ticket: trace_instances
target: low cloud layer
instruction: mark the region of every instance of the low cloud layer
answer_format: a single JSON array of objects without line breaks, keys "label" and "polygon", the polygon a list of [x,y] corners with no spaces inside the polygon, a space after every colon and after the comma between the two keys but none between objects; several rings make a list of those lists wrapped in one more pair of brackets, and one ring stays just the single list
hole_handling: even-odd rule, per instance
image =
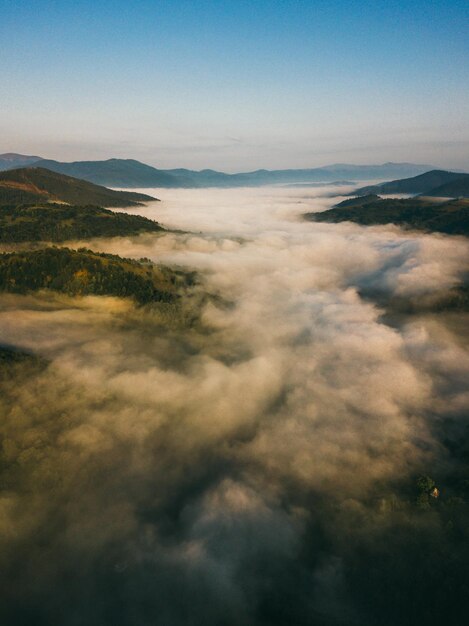
[{"label": "low cloud layer", "polygon": [[[375,624],[382,609],[387,613],[381,624],[418,624],[404,596],[409,583],[391,558],[392,551],[425,553],[438,522],[417,516],[413,521],[393,510],[384,516],[379,505],[424,472],[444,477],[454,464],[439,435],[442,422],[451,421],[452,432],[464,432],[469,397],[465,383],[469,367],[462,313],[406,315],[390,324],[382,307],[365,294],[381,293],[381,299],[438,297],[459,284],[468,266],[468,247],[464,239],[405,233],[396,228],[302,222],[301,213],[329,207],[334,189],[264,189],[156,191],[164,202],[137,211],[185,233],[85,242],[92,249],[198,269],[201,279],[198,289],[218,296],[203,304],[196,292],[188,304],[199,316],[198,322],[166,325],[167,313],[110,298],[72,299],[49,295],[1,297],[0,340],[41,354],[50,364],[35,369],[26,364],[2,383],[3,489],[1,497],[2,562],[6,576],[1,607],[8,624],[166,625]],[[366,573],[378,562],[384,563],[382,587]],[[426,611],[425,592],[417,583],[418,610]],[[426,624],[439,614],[429,611]],[[458,579],[451,593],[459,594]]]}]

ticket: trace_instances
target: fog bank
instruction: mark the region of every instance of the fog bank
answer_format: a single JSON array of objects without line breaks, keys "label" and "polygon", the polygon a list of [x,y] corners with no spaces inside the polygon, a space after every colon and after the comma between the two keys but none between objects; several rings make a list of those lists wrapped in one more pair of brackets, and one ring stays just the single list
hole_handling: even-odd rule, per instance
[{"label": "fog bank", "polygon": [[[111,298],[73,299],[55,295],[2,296],[0,307],[0,341],[27,349],[45,358],[48,364],[31,370],[26,364],[0,382],[4,473],[1,507],[2,564],[6,577],[1,607],[6,623],[121,625],[240,624],[431,624],[464,608],[463,573],[453,564],[453,578],[442,604],[427,597],[445,576],[447,556],[428,564],[441,525],[435,514],[409,513],[395,498],[412,501],[411,486],[419,474],[430,474],[442,481],[453,472],[465,473],[451,456],[448,441],[465,433],[469,398],[466,382],[469,371],[465,313],[428,311],[390,319],[384,303],[396,299],[435,302],[460,284],[469,266],[468,244],[463,238],[406,233],[396,228],[303,222],[300,214],[331,207],[333,188],[331,189],[144,190],[163,202],[131,210],[185,232],[73,243],[101,251],[197,269],[200,280],[176,324],[166,324],[169,313]],[[370,295],[380,292],[379,305]]]}]

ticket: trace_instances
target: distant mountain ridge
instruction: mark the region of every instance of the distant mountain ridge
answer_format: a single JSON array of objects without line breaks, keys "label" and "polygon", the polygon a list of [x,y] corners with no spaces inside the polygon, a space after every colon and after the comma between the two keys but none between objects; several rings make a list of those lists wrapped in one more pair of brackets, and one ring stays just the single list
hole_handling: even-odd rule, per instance
[{"label": "distant mountain ridge", "polygon": [[0,172],[0,205],[15,205],[36,202],[65,202],[71,204],[93,204],[108,207],[138,206],[143,202],[151,201],[156,199],[148,195],[124,191],[115,191],[89,182],[65,175],[40,167],[27,167]]},{"label": "distant mountain ridge", "polygon": [[31,164],[42,160],[41,157],[28,155],[23,155],[15,153],[5,153],[0,155],[0,171],[25,167]]},{"label": "distant mountain ridge", "polygon": [[381,194],[401,194],[399,193],[417,194],[435,197],[469,197],[469,174],[440,170],[432,170],[414,177],[402,179],[364,187],[357,189],[354,193],[358,195]]},{"label": "distant mountain ridge", "polygon": [[62,174],[79,178],[100,185],[116,187],[140,188],[160,187],[169,188],[180,187],[184,188],[194,186],[191,180],[182,175],[175,175],[131,159],[110,159],[106,161],[87,161],[66,163],[50,160],[41,160],[38,165]]},{"label": "distant mountain ridge", "polygon": [[324,182],[332,182],[341,179],[347,179],[351,181],[393,177],[401,175],[413,175],[427,171],[430,166],[424,165],[386,163],[381,165],[361,165],[337,164],[321,167],[308,169],[258,170],[250,172],[231,174],[209,170],[196,171],[183,169],[167,170],[170,174],[184,177],[186,181],[190,180],[194,181],[194,186],[205,187],[225,187],[248,186],[258,186],[276,184]]},{"label": "distant mountain ridge", "polygon": [[9,153],[5,155],[0,155],[0,170],[12,169],[24,164],[47,168],[52,171],[82,179],[96,184],[114,187],[139,188],[150,187],[179,188],[260,186],[274,184],[324,182],[331,182],[341,179],[354,181],[376,179],[387,179],[419,175],[433,168],[429,165],[405,163],[388,163],[377,165],[332,164],[327,166],[307,169],[294,169],[272,170],[260,169],[255,171],[230,174],[210,169],[198,171],[182,168],[165,170],[156,168],[133,159],[111,159],[100,161],[87,161],[65,162]]}]

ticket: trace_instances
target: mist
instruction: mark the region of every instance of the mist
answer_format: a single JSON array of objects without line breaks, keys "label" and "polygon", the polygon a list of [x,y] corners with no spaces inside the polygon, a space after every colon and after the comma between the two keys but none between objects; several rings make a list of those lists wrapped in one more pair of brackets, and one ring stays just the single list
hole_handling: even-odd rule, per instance
[{"label": "mist", "polygon": [[0,304],[0,343],[17,346],[42,358],[40,362],[16,364],[14,373],[0,380],[2,422],[1,562],[4,574],[0,608],[5,624],[120,625],[265,625],[288,624],[348,625],[457,623],[467,609],[467,544],[456,544],[461,514],[412,511],[413,486],[418,475],[431,475],[448,494],[466,470],[450,453],[466,433],[469,404],[466,313],[437,306],[461,283],[469,267],[468,242],[462,238],[406,232],[397,228],[304,222],[301,214],[329,208],[346,189],[330,187],[209,190],[144,190],[163,201],[132,210],[172,228],[167,234],[73,242],[75,246],[197,270],[198,281],[181,305],[136,307],[131,301],[100,297],[71,298],[46,292],[27,296],[3,295]]}]

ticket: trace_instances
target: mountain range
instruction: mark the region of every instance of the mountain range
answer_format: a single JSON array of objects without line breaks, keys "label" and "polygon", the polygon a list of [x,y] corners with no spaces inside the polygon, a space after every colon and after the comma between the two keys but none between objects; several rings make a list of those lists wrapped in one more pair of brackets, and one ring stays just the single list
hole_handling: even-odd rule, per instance
[{"label": "mountain range", "polygon": [[258,186],[276,184],[323,182],[331,182],[343,179],[354,181],[367,180],[392,179],[418,175],[432,169],[430,165],[403,163],[388,163],[377,165],[334,164],[319,168],[271,170],[261,169],[256,171],[230,174],[209,169],[198,171],[183,168],[165,170],[156,168],[132,159],[110,159],[102,161],[86,161],[62,162],[39,157],[9,153],[0,155],[0,170],[8,170],[32,165],[85,180],[96,184],[114,187],[137,188],[151,187],[180,188]]}]

